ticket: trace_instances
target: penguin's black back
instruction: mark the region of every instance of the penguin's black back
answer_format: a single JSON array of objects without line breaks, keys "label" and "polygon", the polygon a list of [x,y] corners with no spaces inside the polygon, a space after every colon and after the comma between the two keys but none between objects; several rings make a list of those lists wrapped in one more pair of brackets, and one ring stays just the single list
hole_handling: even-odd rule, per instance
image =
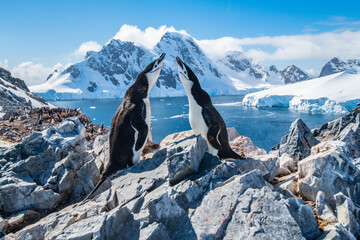
[{"label": "penguin's black back", "polygon": [[190,68],[186,65],[188,72],[188,76],[192,79],[194,83],[191,89],[191,93],[197,104],[202,107],[202,115],[207,126],[210,127],[211,125],[220,124],[220,132],[218,136],[219,141],[221,146],[221,150],[218,150],[218,154],[219,158],[224,159],[224,158],[245,159],[240,156],[231,149],[228,139],[228,135],[226,125],[223,119],[212,103],[212,101],[208,93],[202,89],[199,82],[197,78]]}]

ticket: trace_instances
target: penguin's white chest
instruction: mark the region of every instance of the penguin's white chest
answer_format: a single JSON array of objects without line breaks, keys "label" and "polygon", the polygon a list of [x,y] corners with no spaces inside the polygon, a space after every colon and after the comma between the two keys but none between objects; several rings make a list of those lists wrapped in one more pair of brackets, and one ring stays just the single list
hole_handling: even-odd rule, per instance
[{"label": "penguin's white chest", "polygon": [[[142,151],[146,143],[147,138],[146,136],[145,142],[144,142],[142,147],[137,151],[135,149],[136,144],[138,137],[138,132],[134,127],[135,132],[135,136],[133,150],[133,155],[134,153],[133,160],[133,164],[135,164],[139,162],[140,160]],[[145,117],[145,121],[147,125],[148,129],[148,131],[147,136],[148,136],[150,131],[151,115],[151,111],[149,98],[146,98],[142,101],[144,101],[146,109]]]},{"label": "penguin's white chest", "polygon": [[190,125],[192,128],[195,134],[201,134],[203,138],[207,139],[207,136],[208,128],[206,124],[202,115],[202,107],[197,104],[193,97],[190,97],[189,100],[189,119]]},{"label": "penguin's white chest", "polygon": [[144,101],[146,108],[146,115],[145,120],[148,126],[148,132],[150,131],[151,117],[151,110],[149,98],[146,98],[142,101]]},{"label": "penguin's white chest", "polygon": [[190,125],[196,135],[201,134],[202,137],[207,141],[208,147],[208,152],[213,155],[216,156],[218,152],[219,151],[214,148],[213,148],[207,138],[207,135],[209,127],[206,124],[202,114],[202,107],[197,104],[195,100],[192,96],[189,96],[189,119]]}]

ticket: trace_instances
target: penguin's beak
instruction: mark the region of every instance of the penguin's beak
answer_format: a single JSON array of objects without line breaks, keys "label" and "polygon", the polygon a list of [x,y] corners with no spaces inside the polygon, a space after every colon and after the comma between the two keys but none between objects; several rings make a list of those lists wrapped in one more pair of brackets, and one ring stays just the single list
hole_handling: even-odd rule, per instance
[{"label": "penguin's beak", "polygon": [[162,53],[158,59],[158,61],[159,63],[163,61],[165,57],[165,53]]},{"label": "penguin's beak", "polygon": [[177,56],[176,59],[179,66],[183,69],[184,68],[182,60]]}]

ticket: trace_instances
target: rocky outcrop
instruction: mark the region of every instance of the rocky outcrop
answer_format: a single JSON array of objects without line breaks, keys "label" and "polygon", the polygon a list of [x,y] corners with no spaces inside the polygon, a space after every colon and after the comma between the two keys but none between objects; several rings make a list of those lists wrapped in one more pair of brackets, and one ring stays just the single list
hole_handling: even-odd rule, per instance
[{"label": "rocky outcrop", "polygon": [[[126,239],[191,239],[278,238],[312,238],[318,235],[317,225],[312,212],[304,203],[289,199],[275,191],[270,183],[278,169],[278,158],[274,155],[257,155],[242,161],[232,160],[222,161],[206,152],[206,141],[199,136],[191,135],[163,145],[152,157],[121,171],[111,179],[108,179],[91,200],[84,203],[78,203],[92,188],[108,159],[108,135],[98,136],[93,144],[89,144],[84,137],[84,128],[77,118],[69,118],[60,124],[43,131],[31,134],[20,143],[9,148],[2,148],[0,198],[2,206],[2,229],[6,234],[6,239],[116,239],[120,237]],[[312,229],[312,235],[305,229]],[[255,147],[253,152],[260,152]],[[236,137],[235,133],[230,136]]]},{"label": "rocky outcrop", "polygon": [[312,130],[313,133],[316,139],[323,142],[326,141],[338,140],[339,141],[344,142],[345,151],[354,158],[360,158],[360,104],[357,107],[351,110],[349,114],[345,115],[345,116],[334,120],[324,124],[319,127]]},{"label": "rocky outcrop", "polygon": [[278,150],[278,154],[281,156],[286,153],[287,154],[296,161],[299,161],[304,158],[310,155],[311,147],[317,144],[319,142],[315,138],[310,130],[306,125],[301,119],[296,119],[291,125],[289,130],[289,134],[282,137],[280,144],[275,147],[274,150]]},{"label": "rocky outcrop", "polygon": [[[336,119],[310,131],[302,121],[296,120],[292,125],[288,136],[283,137],[282,142],[274,152],[280,156],[280,166],[277,176],[281,176],[288,175],[289,177],[278,178],[281,183],[277,183],[276,188],[285,195],[290,197],[293,195],[300,196],[305,200],[311,202],[315,209],[317,218],[324,231],[320,239],[353,239],[360,236],[360,170],[358,162],[360,147],[360,127],[359,123],[360,115],[360,105],[350,111],[350,113],[343,117]],[[295,164],[290,159],[296,160]],[[290,176],[291,172],[296,172]],[[290,158],[296,156],[296,158]]]},{"label": "rocky outcrop", "polygon": [[[101,186],[91,199],[83,203],[79,202],[93,187],[108,160],[108,135],[98,136],[93,143],[87,142],[84,136],[84,128],[77,118],[71,118],[40,133],[34,133],[13,147],[1,148],[0,202],[1,206],[0,228],[8,239],[233,239],[355,239],[360,236],[360,202],[360,171],[350,149],[354,142],[332,139],[331,131],[322,130],[320,135],[329,137],[311,146],[303,143],[315,138],[299,119],[293,125],[287,141],[290,151],[266,153],[232,130],[228,128],[230,144],[238,141],[239,150],[249,157],[244,160],[222,160],[206,152],[207,148],[205,140],[189,131],[170,135],[161,142],[159,150],[136,165],[120,171]],[[274,177],[281,170],[281,165],[290,171],[278,177]],[[303,157],[292,158],[291,151]],[[357,131],[354,125],[348,133]],[[345,116],[343,122],[351,116]]]}]

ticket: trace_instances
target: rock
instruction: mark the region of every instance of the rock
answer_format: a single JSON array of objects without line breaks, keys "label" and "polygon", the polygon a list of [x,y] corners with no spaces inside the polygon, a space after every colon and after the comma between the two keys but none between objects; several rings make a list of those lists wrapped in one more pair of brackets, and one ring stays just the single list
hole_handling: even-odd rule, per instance
[{"label": "rock", "polygon": [[171,134],[167,136],[161,141],[159,145],[160,145],[160,149],[166,148],[169,144],[175,143],[180,141],[193,135],[194,135],[194,132],[191,130],[187,131],[185,131]]},{"label": "rock", "polygon": [[170,239],[170,238],[166,230],[166,229],[162,223],[152,223],[147,227],[140,230],[140,239],[143,240],[156,240],[163,239],[165,240]]},{"label": "rock", "polygon": [[91,191],[99,176],[99,170],[95,164],[94,157],[86,151],[84,128],[78,119],[75,117],[66,119],[60,124],[49,128],[41,132],[34,132],[30,135],[24,138],[23,141],[6,149],[4,154],[0,158],[7,163],[0,166],[0,207],[6,214],[12,214],[29,209],[37,211],[44,211],[52,210],[57,206],[68,200],[78,199]]},{"label": "rock", "polygon": [[286,153],[283,153],[279,159],[279,169],[277,173],[276,172],[276,176],[284,176],[296,171],[296,161],[292,158]]},{"label": "rock", "polygon": [[336,207],[335,194],[341,192],[349,197],[356,204],[360,204],[360,171],[352,162],[353,160],[345,153],[336,149],[329,149],[328,151],[317,153],[319,154],[312,155],[299,162],[299,191],[301,196],[312,201],[316,200],[317,193],[320,191],[324,192],[325,196],[325,201],[333,210]]},{"label": "rock", "polygon": [[281,193],[285,196],[290,198],[298,195],[297,182],[297,175],[293,175],[288,175],[287,178],[276,184],[275,187],[276,191],[280,192]]},{"label": "rock", "polygon": [[[234,203],[234,207],[228,210],[233,212],[232,217],[228,224],[226,221],[222,221],[223,226],[227,226],[223,239],[304,239],[301,233],[301,230],[286,207],[284,200],[279,193],[273,192],[267,187],[263,187],[260,191],[258,190],[249,188],[245,193],[238,198],[238,202]],[[207,238],[211,232],[207,233],[209,234],[197,235],[201,238]],[[213,209],[216,211],[219,209],[215,208]]]},{"label": "rock", "polygon": [[314,217],[314,213],[312,207],[305,204],[302,199],[294,198],[289,198],[287,201],[288,209],[291,215],[297,223],[301,230],[302,234],[302,236],[306,238],[307,239],[314,239],[320,235],[321,234],[318,228],[317,222],[316,221]]},{"label": "rock", "polygon": [[299,161],[310,155],[310,151],[312,146],[316,145],[318,142],[310,130],[306,125],[301,119],[296,119],[291,125],[289,130],[289,134],[283,137],[282,137],[280,145],[275,149],[279,151],[279,155],[282,156],[285,152],[292,158],[297,161]]},{"label": "rock", "polygon": [[318,239],[319,240],[356,240],[356,239],[352,233],[346,230],[342,224],[340,223],[338,223],[334,225],[328,225],[325,229],[323,233]]},{"label": "rock", "polygon": [[[24,159],[16,157],[21,153],[21,144],[5,150],[4,158],[0,162],[1,169],[0,184],[0,204],[21,209],[17,204],[29,203],[27,209],[35,210],[45,206],[44,217],[37,221],[25,224],[5,237],[14,239],[191,239],[275,238],[279,237],[285,239],[293,238],[301,239],[310,234],[306,228],[312,229],[311,218],[308,223],[304,223],[304,218],[310,218],[308,208],[299,203],[291,205],[287,199],[278,192],[274,191],[272,185],[266,181],[272,181],[279,168],[279,158],[275,155],[261,155],[241,161],[235,160],[220,161],[218,157],[205,152],[207,144],[200,136],[191,136],[167,143],[165,147],[155,153],[152,157],[119,172],[111,178],[107,179],[90,200],[83,203],[76,203],[92,189],[94,183],[98,180],[100,171],[108,160],[108,136],[97,137],[92,144],[83,140],[85,136],[77,132],[76,122],[61,125],[61,133],[54,127],[34,135],[25,142],[30,145],[28,155],[32,152],[37,153]],[[48,209],[47,204],[54,203],[54,198],[61,207]],[[29,201],[28,195],[32,196],[34,192],[39,192],[35,200]],[[180,174],[181,177],[176,180],[176,185],[171,184],[171,180]],[[183,176],[184,170],[191,168],[191,174]],[[7,197],[16,201],[4,201],[4,192]],[[37,166],[35,162],[40,162],[44,165]],[[177,136],[185,136],[182,132]],[[16,198],[10,194],[15,193]]]},{"label": "rock", "polygon": [[349,114],[324,124],[312,130],[313,133],[317,140],[324,142],[327,141],[337,140],[345,142],[346,147],[348,151],[354,159],[360,157],[360,120],[359,122],[360,116],[360,105],[351,110]]},{"label": "rock", "polygon": [[9,232],[13,232],[18,230],[30,223],[31,223],[39,219],[41,215],[41,214],[35,211],[30,210],[26,210],[26,211],[21,212],[9,217],[6,222],[6,231]]},{"label": "rock", "polygon": [[325,194],[321,191],[319,191],[316,197],[316,211],[318,216],[327,221],[332,222],[336,222],[337,220],[333,212],[329,206],[325,201]]},{"label": "rock", "polygon": [[4,219],[0,216],[0,233],[3,232],[4,228],[6,223]]},{"label": "rock", "polygon": [[231,128],[227,128],[228,138],[229,142],[231,142],[235,140],[236,138],[240,136],[240,135],[234,127],[229,127]]},{"label": "rock", "polygon": [[208,148],[206,140],[199,135],[197,136],[193,135],[178,142],[174,143],[168,145],[167,154],[167,164],[169,172],[170,182],[173,185],[181,181],[185,178],[198,171],[200,163],[204,156],[204,155]]},{"label": "rock", "polygon": [[239,136],[231,142],[230,143],[231,148],[237,153],[241,156],[244,156],[245,158],[249,158],[260,155],[265,155],[267,154],[265,150],[260,148],[253,144],[253,143],[250,138],[243,136]]},{"label": "rock", "polygon": [[355,206],[351,199],[347,197],[342,193],[341,192],[335,195],[336,202],[336,206],[337,218],[339,222],[340,223],[349,231],[356,237],[360,237],[360,229],[359,218],[358,214],[360,213],[360,209]]}]

